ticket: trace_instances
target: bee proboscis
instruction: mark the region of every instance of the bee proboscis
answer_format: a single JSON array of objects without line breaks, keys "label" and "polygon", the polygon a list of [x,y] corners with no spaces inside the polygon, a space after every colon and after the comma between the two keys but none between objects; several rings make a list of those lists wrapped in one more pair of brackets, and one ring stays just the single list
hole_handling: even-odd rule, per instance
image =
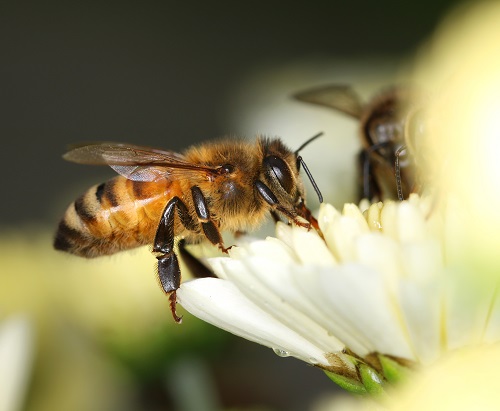
[{"label": "bee proboscis", "polygon": [[181,282],[179,263],[174,247],[177,238],[192,243],[206,239],[224,252],[228,250],[223,243],[221,231],[241,232],[257,228],[270,212],[276,218],[283,218],[300,226],[318,228],[317,222],[306,207],[304,188],[299,172],[302,165],[322,202],[320,193],[299,152],[307,143],[315,139],[316,135],[295,151],[291,151],[277,138],[258,137],[254,143],[243,140],[227,139],[191,147],[182,153],[122,143],[104,142],[79,146],[63,155],[66,160],[82,164],[111,166],[119,175],[106,182],[92,187],[70,205],[59,225],[54,242],[54,248],[88,258],[111,254],[144,245],[151,245],[158,262],[158,280],[163,290],[169,297],[172,314],[176,322],[182,321],[176,312],[176,292]]}]

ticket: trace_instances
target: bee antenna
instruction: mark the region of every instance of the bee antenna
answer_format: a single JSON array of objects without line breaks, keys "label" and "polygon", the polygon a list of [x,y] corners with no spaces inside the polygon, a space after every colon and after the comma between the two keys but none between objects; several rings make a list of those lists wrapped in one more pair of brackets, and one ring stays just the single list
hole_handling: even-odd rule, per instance
[{"label": "bee antenna", "polygon": [[310,138],[299,147],[294,153],[297,159],[297,168],[300,169],[301,164],[310,181],[318,197],[320,203],[324,202],[323,201],[323,197],[314,179],[302,157],[297,154],[303,149],[303,148],[316,139],[324,134],[323,132],[319,132]]},{"label": "bee antenna", "polygon": [[297,158],[297,163],[302,165],[302,166],[312,185],[318,197],[320,203],[324,202],[323,201],[323,197],[313,177],[306,164],[300,155]]},{"label": "bee antenna", "polygon": [[294,152],[297,157],[298,155],[298,153],[305,147],[310,143],[316,139],[324,134],[324,132],[320,132],[310,138],[305,142]]}]

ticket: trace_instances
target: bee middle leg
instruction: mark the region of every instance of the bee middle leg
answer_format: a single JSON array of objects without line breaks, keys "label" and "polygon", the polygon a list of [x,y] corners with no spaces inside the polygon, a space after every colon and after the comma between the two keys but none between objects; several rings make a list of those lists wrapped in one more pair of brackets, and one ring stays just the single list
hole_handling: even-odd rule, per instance
[{"label": "bee middle leg", "polygon": [[193,229],[194,223],[185,205],[178,197],[174,197],[169,201],[164,210],[155,237],[153,245],[153,251],[161,254],[156,257],[158,261],[158,280],[163,290],[169,297],[171,311],[174,319],[178,324],[183,319],[176,314],[176,290],[180,287],[181,277],[181,273],[178,259],[174,249],[175,232],[174,231],[176,210],[181,221],[184,226],[189,229]]},{"label": "bee middle leg", "polygon": [[371,155],[372,150],[368,149],[364,149],[359,152],[358,158],[358,165],[359,169],[358,173],[359,177],[358,190],[358,200],[367,199],[371,201],[375,198],[380,198],[381,194],[381,191],[374,177],[373,170]]},{"label": "bee middle leg", "polygon": [[192,186],[191,191],[192,195],[196,212],[199,220],[201,224],[203,232],[205,236],[212,244],[217,245],[222,252],[227,253],[231,247],[225,248],[223,242],[221,234],[214,222],[211,218],[207,203],[205,198],[200,188],[196,186]]}]

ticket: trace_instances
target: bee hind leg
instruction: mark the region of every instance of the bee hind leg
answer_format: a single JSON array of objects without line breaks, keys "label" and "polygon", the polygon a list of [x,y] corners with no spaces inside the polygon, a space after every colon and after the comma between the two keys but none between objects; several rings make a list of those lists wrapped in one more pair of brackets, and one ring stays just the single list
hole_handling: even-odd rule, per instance
[{"label": "bee hind leg", "polygon": [[174,251],[174,244],[175,236],[174,227],[176,211],[177,211],[183,225],[189,229],[191,229],[194,223],[192,221],[185,205],[178,197],[174,197],[169,201],[164,210],[155,237],[153,247],[153,252],[160,253],[156,257],[158,261],[158,278],[160,285],[169,298],[171,311],[174,319],[179,324],[183,319],[176,314],[176,290],[180,287],[181,279],[181,272],[177,256]]},{"label": "bee hind leg", "polygon": [[176,254],[173,252],[169,255],[158,256],[158,276],[160,284],[164,291],[168,296],[170,304],[170,308],[174,319],[177,323],[182,323],[182,317],[178,316],[176,312],[176,290],[179,289],[181,276],[179,264]]}]

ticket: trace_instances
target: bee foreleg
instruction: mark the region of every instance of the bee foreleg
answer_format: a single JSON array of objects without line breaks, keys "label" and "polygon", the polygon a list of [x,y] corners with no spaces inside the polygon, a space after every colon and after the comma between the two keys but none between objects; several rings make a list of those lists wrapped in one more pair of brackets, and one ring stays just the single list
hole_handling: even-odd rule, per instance
[{"label": "bee foreleg", "polygon": [[222,251],[226,253],[230,249],[224,247],[222,238],[221,234],[219,230],[211,219],[206,200],[200,188],[196,186],[192,186],[191,190],[195,208],[198,218],[202,226],[203,231],[206,237],[212,244],[217,245]]},{"label": "bee foreleg", "polygon": [[312,225],[308,222],[306,223],[300,220],[298,215],[296,211],[288,209],[280,204],[277,198],[269,187],[259,180],[257,180],[255,184],[256,189],[263,198],[272,208],[271,213],[280,212],[290,220],[291,220],[297,225],[310,229]]},{"label": "bee foreleg", "polygon": [[[155,237],[152,251],[162,253],[156,257],[158,261],[158,280],[163,290],[169,297],[171,311],[175,321],[180,323],[181,319],[176,312],[176,290],[180,287],[181,275],[178,259],[174,251],[175,231],[174,233],[175,213],[176,209],[180,209],[180,215],[186,207],[178,197],[174,197],[168,203],[163,212]],[[181,221],[186,219],[181,217]]]}]

